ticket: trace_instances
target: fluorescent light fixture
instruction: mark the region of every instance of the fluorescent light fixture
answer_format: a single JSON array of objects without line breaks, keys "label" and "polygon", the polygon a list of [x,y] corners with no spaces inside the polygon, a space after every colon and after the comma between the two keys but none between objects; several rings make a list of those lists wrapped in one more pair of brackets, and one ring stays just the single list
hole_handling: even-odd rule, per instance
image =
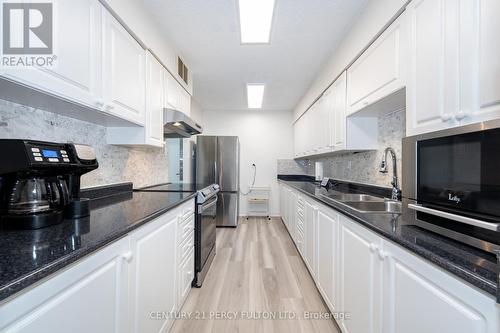
[{"label": "fluorescent light fixture", "polygon": [[275,0],[239,0],[239,6],[240,29],[241,37],[241,43],[245,44],[248,43],[269,43],[275,3]]},{"label": "fluorescent light fixture", "polygon": [[247,84],[247,94],[248,108],[253,109],[262,109],[264,91],[265,89],[265,85],[263,84]]}]

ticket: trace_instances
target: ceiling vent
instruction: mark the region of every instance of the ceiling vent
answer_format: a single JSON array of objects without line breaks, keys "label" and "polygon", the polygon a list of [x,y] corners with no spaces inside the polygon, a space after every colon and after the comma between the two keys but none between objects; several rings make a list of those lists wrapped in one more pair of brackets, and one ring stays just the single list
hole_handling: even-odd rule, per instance
[{"label": "ceiling vent", "polygon": [[180,57],[178,57],[178,74],[183,80],[187,85],[188,83],[188,74],[189,76],[188,68]]}]

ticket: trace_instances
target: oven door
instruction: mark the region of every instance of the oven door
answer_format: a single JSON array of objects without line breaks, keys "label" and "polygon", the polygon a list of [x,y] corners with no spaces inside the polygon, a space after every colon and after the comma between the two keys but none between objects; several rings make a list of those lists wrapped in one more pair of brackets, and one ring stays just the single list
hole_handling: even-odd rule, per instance
[{"label": "oven door", "polygon": [[416,198],[419,205],[425,207],[484,221],[495,222],[500,222],[500,128],[492,129],[429,139],[417,141],[416,146],[417,161],[416,166]]},{"label": "oven door", "polygon": [[198,206],[198,211],[200,244],[198,244],[200,249],[200,253],[199,270],[201,271],[207,260],[210,256],[212,251],[215,251],[216,237],[216,228],[217,206],[217,195],[214,195],[213,197],[202,204]]}]

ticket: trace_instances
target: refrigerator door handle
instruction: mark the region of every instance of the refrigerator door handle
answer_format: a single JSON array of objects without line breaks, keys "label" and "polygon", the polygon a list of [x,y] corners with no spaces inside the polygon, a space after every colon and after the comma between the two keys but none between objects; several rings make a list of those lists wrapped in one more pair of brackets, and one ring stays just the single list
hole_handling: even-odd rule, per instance
[{"label": "refrigerator door handle", "polygon": [[214,175],[215,183],[220,185],[219,179],[220,180],[218,169],[219,167],[216,159],[214,162]]}]

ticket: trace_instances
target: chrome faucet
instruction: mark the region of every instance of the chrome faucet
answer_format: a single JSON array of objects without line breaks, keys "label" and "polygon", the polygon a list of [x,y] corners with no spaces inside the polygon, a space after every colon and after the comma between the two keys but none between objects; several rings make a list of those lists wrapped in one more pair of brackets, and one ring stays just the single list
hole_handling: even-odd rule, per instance
[{"label": "chrome faucet", "polygon": [[379,171],[382,173],[386,174],[388,172],[387,161],[387,154],[390,153],[391,155],[393,166],[393,179],[391,183],[392,187],[392,194],[391,199],[394,200],[400,200],[401,196],[401,191],[399,187],[399,185],[397,173],[397,162],[395,150],[390,147],[389,147],[385,149],[382,161],[380,167]]}]

